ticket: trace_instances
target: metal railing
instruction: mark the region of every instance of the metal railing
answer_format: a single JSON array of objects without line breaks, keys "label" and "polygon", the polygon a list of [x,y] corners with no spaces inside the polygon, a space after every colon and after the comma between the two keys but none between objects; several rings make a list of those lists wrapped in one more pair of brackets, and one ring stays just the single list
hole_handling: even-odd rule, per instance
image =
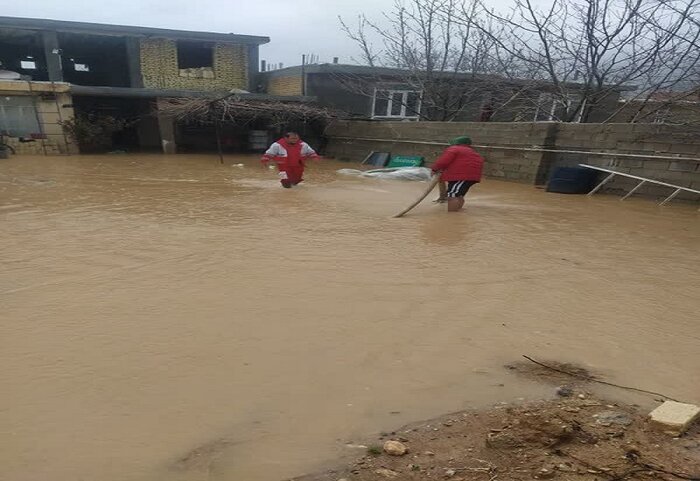
[{"label": "metal railing", "polygon": [[[635,158],[653,160],[686,161],[700,162],[700,158],[677,155],[637,154],[605,151],[595,151],[549,148],[505,146],[499,145],[473,144],[470,146],[476,148],[502,150],[532,152],[554,153],[563,154],[576,154],[609,157],[626,158]],[[448,147],[449,143],[445,142],[414,140],[399,138],[385,139],[387,138],[354,137],[330,135],[329,139],[369,142],[373,142],[403,144],[426,145]]]}]

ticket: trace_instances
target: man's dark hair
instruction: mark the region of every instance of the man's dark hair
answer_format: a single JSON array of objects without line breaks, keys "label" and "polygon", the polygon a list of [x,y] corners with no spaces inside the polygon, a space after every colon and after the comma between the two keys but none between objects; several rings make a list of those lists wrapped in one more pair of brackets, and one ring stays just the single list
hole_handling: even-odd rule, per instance
[{"label": "man's dark hair", "polygon": [[299,134],[297,132],[293,131],[288,131],[290,132],[286,132],[285,135],[286,138],[293,136],[295,136],[299,137]]}]

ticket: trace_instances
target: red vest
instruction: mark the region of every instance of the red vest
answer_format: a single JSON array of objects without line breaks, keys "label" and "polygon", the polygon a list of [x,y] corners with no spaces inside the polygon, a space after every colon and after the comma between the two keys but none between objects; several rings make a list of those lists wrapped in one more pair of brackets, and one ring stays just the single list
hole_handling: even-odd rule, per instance
[{"label": "red vest", "polygon": [[301,154],[302,146],[302,141],[300,140],[295,144],[289,144],[285,138],[281,138],[276,142],[279,144],[286,150],[288,156],[275,159],[279,162],[288,166],[294,167],[295,166],[304,165]]}]

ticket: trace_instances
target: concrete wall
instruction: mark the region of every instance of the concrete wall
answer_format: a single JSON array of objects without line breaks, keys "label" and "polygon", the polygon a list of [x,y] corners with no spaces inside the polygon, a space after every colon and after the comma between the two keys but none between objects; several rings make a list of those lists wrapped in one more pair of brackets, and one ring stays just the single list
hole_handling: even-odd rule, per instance
[{"label": "concrete wall", "polygon": [[[637,154],[644,156],[682,157],[700,159],[700,129],[692,126],[677,126],[658,124],[561,124],[557,134],[556,147],[562,150],[592,150],[602,152]],[[639,176],[667,182],[676,185],[700,190],[700,160],[677,160],[645,158],[626,158],[613,155],[607,156],[599,156],[565,153],[557,153],[553,161],[554,166],[564,166],[585,163]],[[637,182],[632,179],[618,177],[605,188],[609,192],[628,192]],[[647,185],[641,189],[641,194],[657,197],[669,195],[669,188]],[[697,199],[698,195],[684,194],[678,198]]]},{"label": "concrete wall", "polygon": [[190,69],[180,70],[178,64],[177,41],[163,38],[149,38],[140,40],[141,70],[144,88],[163,88],[224,91],[235,89],[248,89],[248,50],[245,45],[229,44],[215,44],[214,49],[213,69]]},{"label": "concrete wall", "polygon": [[[700,159],[700,137],[697,128],[649,124],[602,124],[526,123],[396,122],[339,121],[329,126],[326,133],[329,138],[327,153],[344,160],[360,161],[371,151],[383,151],[395,154],[421,154],[431,161],[445,148],[440,145],[416,144],[397,142],[403,140],[446,143],[450,139],[460,135],[469,135],[486,159],[485,175],[494,178],[534,184],[545,184],[549,175],[557,167],[585,163],[700,190],[700,160],[671,160],[649,158],[655,156],[677,156]],[[619,178],[606,186],[608,192],[628,191],[635,181]],[[670,194],[669,188],[646,186],[638,191],[641,195],[662,196]],[[542,152],[537,149],[573,150],[606,153],[611,155],[595,155],[583,153]],[[626,158],[615,155],[620,153],[641,154],[641,158]],[[678,197],[696,201],[698,195],[684,194]],[[389,139],[388,143],[372,139]]]},{"label": "concrete wall", "polygon": [[0,81],[0,96],[30,96],[35,98],[34,103],[38,116],[40,132],[45,138],[37,139],[32,142],[22,142],[19,138],[5,137],[5,142],[14,148],[17,154],[51,155],[58,154],[74,154],[78,152],[77,145],[63,131],[61,122],[74,118],[74,113],[72,105],[72,98],[69,91],[69,85],[64,83],[13,81]]},{"label": "concrete wall", "polygon": [[[540,145],[546,136],[549,124],[545,123],[473,123],[451,122],[406,122],[338,121],[331,125],[326,132],[330,139],[327,150],[329,154],[345,160],[361,161],[371,151],[386,151],[395,154],[409,154],[425,156],[428,161],[433,160],[444,150],[445,146],[384,142],[379,142],[368,140],[344,140],[337,137],[393,139],[448,143],[449,139],[462,135],[469,135],[475,143],[523,148],[529,148],[535,145]],[[511,151],[481,148],[480,150],[488,160],[485,166],[485,175],[509,180],[534,183],[542,156],[541,152]]]}]

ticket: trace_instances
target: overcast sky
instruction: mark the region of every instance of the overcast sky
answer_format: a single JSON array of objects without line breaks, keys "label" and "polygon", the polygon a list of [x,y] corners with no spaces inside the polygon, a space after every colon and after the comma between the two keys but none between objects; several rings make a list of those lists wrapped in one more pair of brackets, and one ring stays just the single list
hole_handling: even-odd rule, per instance
[{"label": "overcast sky", "polygon": [[26,0],[22,1],[0,0],[0,15],[156,27],[177,29],[235,33],[267,36],[271,37],[271,43],[261,48],[261,58],[271,63],[284,62],[287,66],[300,63],[302,53],[319,55],[321,62],[331,61],[334,56],[339,56],[341,62],[350,63],[350,57],[356,56],[356,47],[339,29],[338,14],[352,20],[362,11],[369,17],[379,17],[382,11],[391,9],[394,0],[122,0],[118,1],[72,0]]}]

